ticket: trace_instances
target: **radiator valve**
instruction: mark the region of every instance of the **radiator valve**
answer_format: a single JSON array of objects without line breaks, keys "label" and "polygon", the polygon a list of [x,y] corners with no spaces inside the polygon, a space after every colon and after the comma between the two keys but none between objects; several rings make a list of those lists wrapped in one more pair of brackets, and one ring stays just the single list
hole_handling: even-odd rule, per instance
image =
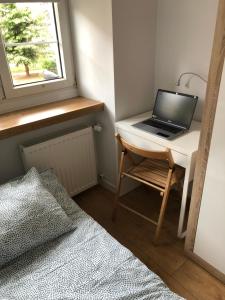
[{"label": "radiator valve", "polygon": [[103,128],[101,124],[99,123],[98,123],[94,125],[93,126],[94,131],[99,132],[101,132]]}]

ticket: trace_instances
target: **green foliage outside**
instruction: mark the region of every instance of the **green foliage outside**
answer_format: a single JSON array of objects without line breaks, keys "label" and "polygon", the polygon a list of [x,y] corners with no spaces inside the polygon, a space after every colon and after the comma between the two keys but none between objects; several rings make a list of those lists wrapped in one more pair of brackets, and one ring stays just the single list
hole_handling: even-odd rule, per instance
[{"label": "green foliage outside", "polygon": [[46,69],[55,73],[57,72],[57,68],[55,60],[51,59],[44,59],[42,62],[42,68],[45,69]]},{"label": "green foliage outside", "polygon": [[[14,43],[31,42],[35,40],[43,40],[44,35],[48,32],[48,28],[46,28],[45,21],[46,16],[44,15],[38,16],[34,18],[31,11],[28,7],[24,8],[19,8],[14,4],[0,4],[0,26],[4,37],[5,43]],[[45,45],[41,44],[42,45],[25,45],[11,46],[6,49],[8,61],[16,65],[19,71],[21,65],[23,65],[25,71],[27,76],[31,75],[30,74],[30,66],[36,64],[37,62],[40,68],[40,62],[44,63],[43,64],[42,68],[48,67],[50,66],[52,70],[56,70],[56,66],[52,63],[54,62],[51,58],[47,50]]]}]

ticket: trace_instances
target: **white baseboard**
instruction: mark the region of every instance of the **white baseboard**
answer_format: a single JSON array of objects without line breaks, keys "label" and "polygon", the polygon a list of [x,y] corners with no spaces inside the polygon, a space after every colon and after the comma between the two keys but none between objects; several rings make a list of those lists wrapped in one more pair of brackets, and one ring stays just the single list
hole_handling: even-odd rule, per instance
[{"label": "white baseboard", "polygon": [[99,183],[101,186],[110,191],[113,193],[117,192],[116,191],[116,185],[107,180],[107,179],[104,178],[100,180]]}]

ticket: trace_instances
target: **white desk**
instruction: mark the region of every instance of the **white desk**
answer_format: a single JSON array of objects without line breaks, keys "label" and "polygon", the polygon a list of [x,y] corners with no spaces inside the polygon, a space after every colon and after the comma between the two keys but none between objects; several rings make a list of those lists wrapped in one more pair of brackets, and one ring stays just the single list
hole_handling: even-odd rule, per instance
[{"label": "white desk", "polygon": [[193,121],[190,130],[186,134],[179,136],[173,140],[167,140],[160,137],[147,132],[141,130],[132,126],[134,124],[144,120],[151,117],[152,112],[146,112],[146,113],[131,117],[131,118],[117,122],[116,127],[117,132],[125,139],[131,143],[135,145],[146,149],[157,150],[162,150],[166,148],[170,148],[172,152],[173,157],[176,164],[181,166],[185,168],[185,174],[182,197],[182,201],[181,205],[179,221],[178,232],[178,237],[182,238],[185,236],[185,232],[183,232],[183,226],[186,207],[186,203],[188,194],[188,188],[189,184],[193,179],[197,152],[200,134],[200,122]]}]

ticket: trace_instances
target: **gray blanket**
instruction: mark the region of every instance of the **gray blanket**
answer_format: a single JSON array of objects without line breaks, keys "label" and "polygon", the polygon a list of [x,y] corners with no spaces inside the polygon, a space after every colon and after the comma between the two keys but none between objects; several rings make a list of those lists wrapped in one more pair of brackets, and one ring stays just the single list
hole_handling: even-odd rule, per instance
[{"label": "gray blanket", "polygon": [[144,265],[127,249],[120,244],[114,239],[97,223],[89,216],[79,208],[72,216],[73,219],[76,224],[77,229],[60,237],[55,240],[42,245],[24,254],[10,263],[8,266],[0,270],[0,300],[10,299],[21,300],[49,299],[53,300],[64,299],[96,300],[105,299],[133,299],[182,299],[171,292],[160,279]]}]

